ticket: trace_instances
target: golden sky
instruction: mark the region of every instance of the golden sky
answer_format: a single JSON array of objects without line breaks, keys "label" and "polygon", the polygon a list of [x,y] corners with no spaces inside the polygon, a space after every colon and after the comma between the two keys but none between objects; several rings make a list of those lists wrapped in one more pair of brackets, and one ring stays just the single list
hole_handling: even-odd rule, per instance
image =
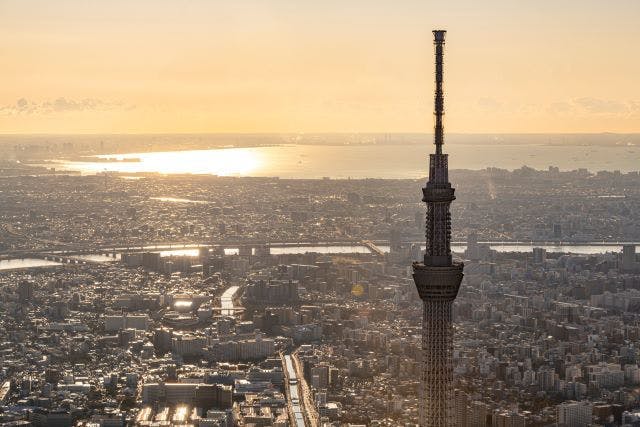
[{"label": "golden sky", "polygon": [[432,127],[433,57],[431,29],[448,29],[445,57],[445,130],[451,132],[640,132],[640,0],[463,0],[179,0],[0,0],[0,133],[291,132],[430,132]]}]

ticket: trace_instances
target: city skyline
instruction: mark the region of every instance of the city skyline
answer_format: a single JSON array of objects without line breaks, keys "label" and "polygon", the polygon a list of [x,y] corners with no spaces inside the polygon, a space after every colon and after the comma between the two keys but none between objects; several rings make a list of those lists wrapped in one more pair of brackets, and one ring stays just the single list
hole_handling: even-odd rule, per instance
[{"label": "city skyline", "polygon": [[0,279],[0,427],[640,427],[640,87],[636,81],[640,73],[640,4],[639,0],[487,1],[296,0],[0,0]]},{"label": "city skyline", "polygon": [[86,2],[63,0],[52,7],[42,1],[0,1],[0,77],[5,83],[0,91],[0,129],[5,133],[324,132],[428,132],[430,128],[430,28],[441,26],[450,29],[455,47],[449,50],[448,131],[465,133],[556,132],[640,132],[640,88],[636,83],[640,62],[636,55],[628,55],[640,42],[637,23],[640,7],[635,1],[619,1],[613,6],[595,1],[517,3],[498,0],[481,4],[469,1],[452,3],[408,1],[401,7],[389,1],[300,3],[283,0],[230,2]]}]

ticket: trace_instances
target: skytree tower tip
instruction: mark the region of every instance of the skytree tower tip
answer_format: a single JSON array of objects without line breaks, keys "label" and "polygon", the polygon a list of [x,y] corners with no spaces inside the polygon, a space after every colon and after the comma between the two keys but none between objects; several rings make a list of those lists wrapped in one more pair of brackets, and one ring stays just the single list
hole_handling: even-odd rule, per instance
[{"label": "skytree tower tip", "polygon": [[413,278],[423,305],[422,344],[422,365],[419,421],[421,427],[446,427],[454,425],[453,390],[453,364],[452,359],[453,345],[452,306],[457,295],[463,276],[463,264],[452,260],[450,247],[451,237],[450,203],[455,200],[454,191],[448,179],[448,155],[442,152],[444,142],[443,127],[444,102],[443,87],[443,54],[446,30],[434,30],[435,58],[435,115],[434,143],[436,147],[435,153],[429,155],[429,179],[424,188],[422,201],[427,204],[426,223],[426,249],[423,262],[413,262]]}]

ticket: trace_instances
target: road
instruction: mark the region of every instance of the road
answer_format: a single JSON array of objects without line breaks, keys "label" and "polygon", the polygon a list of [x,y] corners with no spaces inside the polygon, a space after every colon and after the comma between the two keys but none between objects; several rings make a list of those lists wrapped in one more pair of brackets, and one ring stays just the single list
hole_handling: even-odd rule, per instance
[{"label": "road", "polygon": [[374,243],[370,240],[362,240],[361,244],[367,247],[371,252],[372,253],[381,257],[385,256],[384,252]]},{"label": "road", "polygon": [[293,366],[298,378],[298,383],[302,395],[301,404],[305,412],[306,418],[309,423],[310,427],[317,427],[320,425],[319,420],[319,416],[312,398],[310,389],[304,377],[302,365],[298,357],[297,350],[291,356]]},{"label": "road", "polygon": [[283,355],[283,363],[286,379],[286,386],[288,398],[288,408],[291,424],[295,427],[307,427],[308,425],[300,399],[299,379],[293,364],[291,355]]},{"label": "road", "polygon": [[317,412],[307,383],[304,377],[302,366],[296,352],[290,355],[288,354],[283,356],[284,365],[286,376],[289,401],[289,410],[292,423],[295,427],[317,427],[320,425],[319,416]]}]

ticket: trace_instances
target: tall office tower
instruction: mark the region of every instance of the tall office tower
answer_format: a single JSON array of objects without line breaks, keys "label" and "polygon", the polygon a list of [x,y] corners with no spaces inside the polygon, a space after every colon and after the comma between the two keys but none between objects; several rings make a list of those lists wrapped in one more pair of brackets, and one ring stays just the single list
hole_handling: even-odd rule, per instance
[{"label": "tall office tower", "polygon": [[453,261],[450,248],[451,230],[450,203],[455,199],[454,190],[448,180],[448,155],[442,153],[443,139],[443,51],[446,31],[436,30],[434,36],[436,66],[435,79],[435,154],[430,154],[429,163],[429,179],[423,191],[423,201],[427,203],[426,226],[426,250],[423,263],[413,262],[413,276],[419,295],[423,302],[421,399],[420,400],[420,427],[454,426],[453,365],[452,361],[453,345],[452,304],[457,295],[463,276],[463,263]]},{"label": "tall office tower", "polygon": [[456,389],[454,393],[455,397],[455,426],[467,426],[468,404],[468,396],[464,391]]},{"label": "tall office tower", "polygon": [[532,249],[533,259],[533,263],[536,264],[544,264],[546,261],[546,249],[544,248],[535,247]]},{"label": "tall office tower", "polygon": [[470,233],[467,239],[467,247],[465,253],[465,257],[470,260],[480,260],[480,249],[478,243],[477,233],[473,232],[474,233]]},{"label": "tall office tower", "polygon": [[33,298],[34,294],[34,285],[31,281],[23,280],[18,284],[17,291],[19,297],[19,301],[22,303],[30,302]]},{"label": "tall office tower", "polygon": [[620,270],[623,272],[633,272],[636,268],[636,249],[635,245],[623,245],[623,250],[622,255],[621,266]]}]

